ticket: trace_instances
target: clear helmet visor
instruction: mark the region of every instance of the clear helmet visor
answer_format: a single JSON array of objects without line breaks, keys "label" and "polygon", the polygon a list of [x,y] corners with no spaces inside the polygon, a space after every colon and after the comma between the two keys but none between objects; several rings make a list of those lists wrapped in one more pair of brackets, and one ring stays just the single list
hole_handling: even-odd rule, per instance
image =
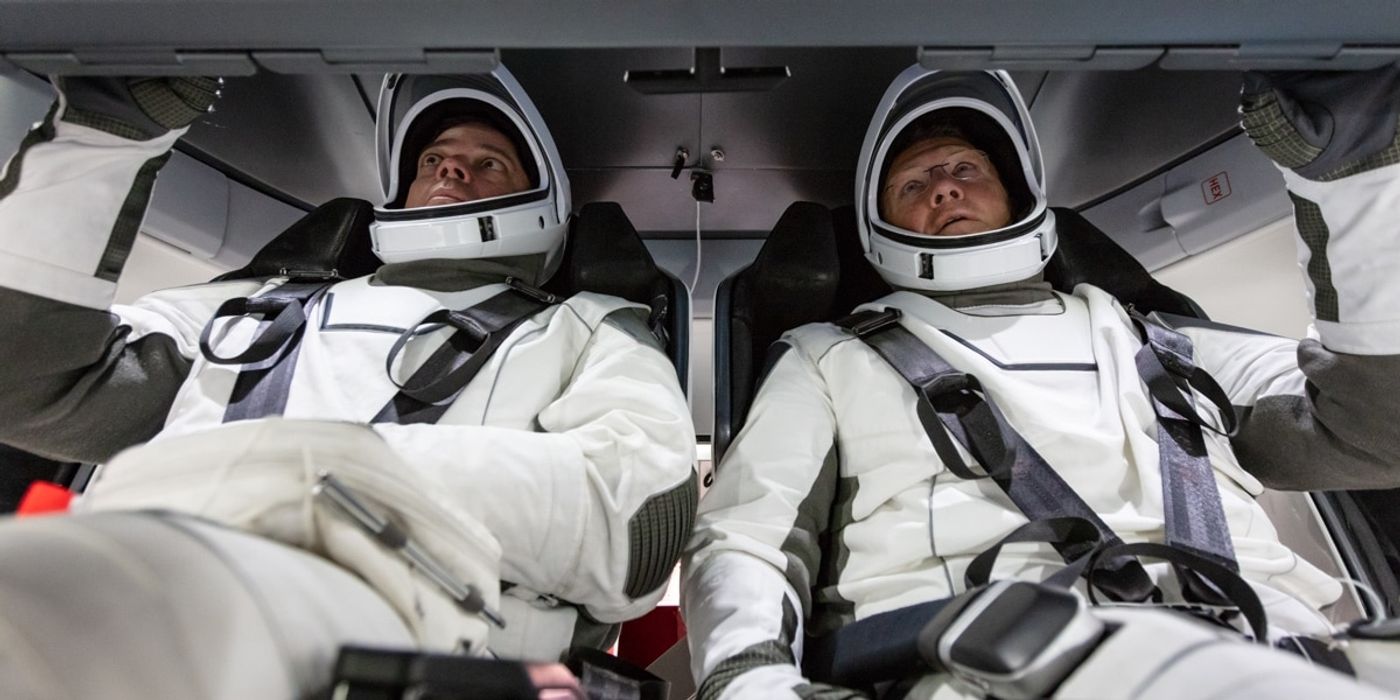
[{"label": "clear helmet visor", "polygon": [[[1040,271],[1057,243],[1044,192],[1044,170],[1038,143],[1023,100],[1006,72],[949,73],[914,66],[902,73],[889,88],[872,121],[861,152],[856,185],[857,227],[867,256],[886,280],[899,287],[935,290],[958,290],[1023,279]],[[992,164],[1006,193],[1009,221],[999,228],[960,235],[936,235],[899,226],[880,207],[890,165],[907,149],[941,135],[966,141]]]},{"label": "clear helmet visor", "polygon": [[[523,90],[502,65],[490,73],[473,75],[386,75],[379,97],[376,125],[376,156],[383,203],[376,208],[372,232],[379,257],[392,262],[429,257],[473,258],[536,253],[558,253],[571,207],[569,188],[558,151],[540,115]],[[408,209],[403,207],[415,176],[420,152],[450,124],[476,121],[504,135],[514,147],[529,184],[522,190],[474,200]]]}]

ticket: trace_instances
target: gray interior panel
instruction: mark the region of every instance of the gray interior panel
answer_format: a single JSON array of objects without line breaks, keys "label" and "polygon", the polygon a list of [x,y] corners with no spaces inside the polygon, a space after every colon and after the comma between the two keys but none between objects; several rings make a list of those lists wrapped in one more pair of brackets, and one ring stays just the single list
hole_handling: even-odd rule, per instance
[{"label": "gray interior panel", "polygon": [[116,51],[163,50],[173,58],[181,46],[206,50],[367,49],[453,49],[538,47],[809,46],[1081,47],[1142,47],[1147,46],[1244,47],[1244,55],[1276,56],[1292,47],[1325,58],[1347,45],[1372,46],[1400,43],[1400,6],[1388,0],[1353,0],[1337,11],[1325,11],[1313,0],[1180,0],[1168,4],[1149,0],[1059,0],[1036,2],[988,3],[971,0],[885,0],[875,9],[866,3],[812,3],[795,0],[715,0],[659,3],[646,0],[597,0],[563,3],[546,0],[477,0],[471,3],[410,0],[388,3],[282,0],[250,6],[237,0],[187,0],[175,3],[158,0],[66,0],[60,1],[0,0],[0,49],[16,53],[86,49],[92,62],[121,60]]},{"label": "gray interior panel", "polygon": [[1238,127],[1239,74],[1224,72],[1174,72],[1151,69],[1129,72],[1095,72],[1069,71],[1049,73],[1031,109],[1045,157],[1047,189],[1052,205],[1078,207],[1145,176]]},{"label": "gray interior panel", "polygon": [[42,119],[54,98],[53,89],[46,82],[13,67],[0,64],[0,110],[0,158],[0,162],[7,161],[15,152],[29,129]]},{"label": "gray interior panel", "polygon": [[1081,211],[1086,218],[1134,256],[1151,272],[1186,257],[1186,252],[1178,240],[1175,231],[1162,216],[1161,203],[1165,188],[1165,175],[1157,175],[1097,205]]},{"label": "gray interior panel", "polygon": [[376,201],[380,198],[378,181],[374,166],[373,118],[352,78],[346,75],[282,75],[263,71],[255,76],[229,79],[214,113],[194,125],[182,142],[228,167],[224,170],[252,179],[253,183],[273,190],[293,200],[315,206],[335,197],[350,196]]},{"label": "gray interior panel", "polygon": [[1242,134],[1175,167],[1165,175],[1162,209],[1163,217],[1176,232],[1178,239],[1188,255],[1199,254],[1244,232],[1251,231],[1291,214],[1292,206],[1281,174],[1271,161],[1252,144],[1248,136]]}]

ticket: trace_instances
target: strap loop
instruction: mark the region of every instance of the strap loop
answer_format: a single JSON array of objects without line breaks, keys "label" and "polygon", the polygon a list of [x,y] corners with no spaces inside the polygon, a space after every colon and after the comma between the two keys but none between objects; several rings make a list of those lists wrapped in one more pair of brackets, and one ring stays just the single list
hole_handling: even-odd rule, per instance
[{"label": "strap loop", "polygon": [[[201,331],[199,345],[203,357],[211,363],[221,365],[250,364],[263,362],[285,350],[300,334],[307,321],[305,310],[328,288],[329,284],[286,283],[258,297],[241,297],[227,300],[220,305]],[[250,316],[265,316],[276,314],[271,322],[258,330],[248,347],[241,353],[228,357],[218,356],[213,349],[213,333],[220,319]]]},{"label": "strap loop", "polygon": [[[371,421],[407,423],[436,422],[518,325],[553,303],[558,297],[527,286],[511,278],[507,282],[509,288],[468,309],[435,311],[402,333],[392,346],[386,358],[385,369],[390,381],[400,390]],[[420,328],[441,323],[455,330],[406,381],[400,383],[395,376],[395,363],[409,342],[423,333]]]},{"label": "strap loop", "polygon": [[1093,555],[1093,559],[1088,567],[1089,594],[1091,603],[1099,604],[1094,592],[1094,581],[1101,560],[1125,557],[1146,557],[1163,560],[1172,564],[1177,571],[1187,570],[1207,581],[1227,600],[1237,608],[1250,626],[1256,642],[1268,644],[1267,614],[1254,589],[1237,573],[1209,558],[1165,544],[1147,542],[1101,547]]}]

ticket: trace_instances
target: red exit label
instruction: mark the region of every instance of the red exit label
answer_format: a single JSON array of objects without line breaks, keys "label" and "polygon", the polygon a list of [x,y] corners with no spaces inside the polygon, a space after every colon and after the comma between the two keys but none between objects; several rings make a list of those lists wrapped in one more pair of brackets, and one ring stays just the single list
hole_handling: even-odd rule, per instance
[{"label": "red exit label", "polygon": [[1207,179],[1202,182],[1202,189],[1204,200],[1207,205],[1213,204],[1227,197],[1231,194],[1231,190],[1227,172],[1221,172]]}]

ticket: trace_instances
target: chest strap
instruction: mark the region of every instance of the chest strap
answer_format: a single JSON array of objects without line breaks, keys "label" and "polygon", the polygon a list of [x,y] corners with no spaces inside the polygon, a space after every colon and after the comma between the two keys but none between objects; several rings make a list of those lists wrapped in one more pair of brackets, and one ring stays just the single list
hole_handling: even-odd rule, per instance
[{"label": "chest strap", "polygon": [[[559,297],[528,286],[513,278],[506,280],[510,288],[476,305],[463,310],[441,310],[433,312],[400,335],[387,355],[385,368],[391,381],[400,389],[373,419],[372,423],[435,423],[446,411],[460,393],[485,365],[515,328],[532,316],[561,301]],[[457,329],[405,382],[399,383],[395,377],[395,362],[409,342],[425,332],[424,326],[434,329],[444,325]]]},{"label": "chest strap", "polygon": [[[1237,431],[1236,415],[1227,395],[1206,371],[1194,365],[1192,344],[1187,337],[1130,309],[1130,317],[1142,332],[1145,342],[1135,357],[1136,367],[1151,396],[1158,423],[1157,438],[1165,524],[1165,543],[1172,548],[1190,553],[1232,572],[1239,570],[1215,475],[1204,441],[1203,427],[1231,436]],[[1175,567],[1188,597],[1203,602],[1218,603],[1231,597],[1195,573],[1195,568]],[[1216,406],[1221,424],[1214,427],[1194,409],[1192,398],[1193,390]]]},{"label": "chest strap", "polygon": [[[230,299],[221,304],[202,330],[200,338],[200,352],[209,363],[223,365],[243,365],[236,379],[223,418],[224,422],[280,415],[285,408],[288,391],[311,308],[335,281],[322,277],[293,279],[258,296]],[[213,349],[213,337],[220,320],[254,316],[262,317],[252,341],[243,352],[230,357],[218,356]]]},{"label": "chest strap", "polygon": [[[1051,544],[1068,563],[1084,566],[1088,557],[1101,547],[1121,546],[1122,540],[1009,423],[975,376],[956,369],[897,322],[901,311],[893,309],[863,311],[836,322],[866,342],[914,388],[917,399],[917,415],[938,456],[949,470],[963,479],[991,478],[1032,523],[1071,518],[1088,526],[1034,526],[1018,541],[1042,541]],[[1156,588],[1140,564],[1129,557],[1103,561],[1098,585],[1113,599],[1140,602],[1154,598]],[[953,441],[955,438],[982,468],[980,474],[961,458]],[[1000,545],[993,548],[989,557],[969,570],[989,571]]]}]

